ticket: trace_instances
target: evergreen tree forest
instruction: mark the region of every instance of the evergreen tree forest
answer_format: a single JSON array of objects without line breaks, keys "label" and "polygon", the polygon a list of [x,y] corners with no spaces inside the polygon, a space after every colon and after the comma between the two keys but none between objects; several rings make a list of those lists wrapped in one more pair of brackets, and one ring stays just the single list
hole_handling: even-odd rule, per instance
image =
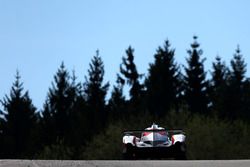
[{"label": "evergreen tree forest", "polygon": [[[52,83],[48,90],[42,109],[37,109],[34,105],[28,91],[22,81],[21,74],[17,71],[9,92],[0,101],[3,109],[0,113],[0,159],[121,159],[122,141],[122,132],[127,129],[143,129],[149,126],[154,122],[165,128],[182,128],[187,134],[187,159],[245,159],[250,157],[250,78],[246,76],[247,64],[239,46],[232,50],[232,57],[228,66],[220,55],[206,55],[199,43],[197,36],[194,36],[190,46],[187,50],[186,56],[186,64],[179,64],[176,60],[176,54],[174,48],[169,40],[164,41],[162,45],[156,49],[153,62],[149,63],[147,74],[142,74],[138,71],[135,60],[135,49],[129,46],[121,57],[120,67],[117,71],[116,82],[113,86],[103,80],[105,79],[104,62],[98,50],[91,61],[85,78],[79,78],[82,82],[78,82],[74,71],[70,72],[62,61],[52,79]],[[205,71],[204,64],[206,56],[215,56],[211,70]],[[124,86],[128,87],[128,92],[124,91]]]}]

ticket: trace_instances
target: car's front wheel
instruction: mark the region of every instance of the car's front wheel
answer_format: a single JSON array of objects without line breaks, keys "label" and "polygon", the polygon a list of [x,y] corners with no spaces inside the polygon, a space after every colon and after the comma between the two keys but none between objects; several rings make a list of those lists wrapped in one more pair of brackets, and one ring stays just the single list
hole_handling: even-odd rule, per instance
[{"label": "car's front wheel", "polygon": [[178,142],[176,143],[174,149],[175,147],[175,152],[174,150],[175,154],[175,159],[178,160],[186,160],[187,159],[186,154],[186,145],[187,144]]},{"label": "car's front wheel", "polygon": [[132,145],[130,144],[126,144],[123,149],[122,156],[124,160],[128,160],[135,159],[135,155],[133,150],[134,150]]}]

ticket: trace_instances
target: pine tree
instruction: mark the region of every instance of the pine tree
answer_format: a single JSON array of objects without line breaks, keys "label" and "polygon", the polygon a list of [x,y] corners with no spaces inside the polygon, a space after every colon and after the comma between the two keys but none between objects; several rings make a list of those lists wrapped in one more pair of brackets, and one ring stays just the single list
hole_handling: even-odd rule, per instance
[{"label": "pine tree", "polygon": [[69,95],[75,98],[71,101],[73,102],[70,111],[68,119],[69,119],[69,124],[68,129],[65,140],[68,145],[72,148],[73,147],[75,152],[73,153],[75,154],[74,158],[78,158],[78,156],[79,146],[83,146],[90,138],[92,136],[88,136],[88,132],[91,127],[89,122],[88,120],[89,118],[87,112],[87,107],[85,96],[83,91],[82,84],[77,82],[77,78],[74,71],[73,70],[73,74],[71,78]]},{"label": "pine tree", "polygon": [[41,112],[40,121],[39,121],[41,129],[40,136],[41,143],[42,147],[47,146],[55,142],[56,136],[55,132],[56,133],[54,117],[53,117],[54,115],[49,103],[49,99],[48,96],[43,106],[43,110]]},{"label": "pine tree", "polygon": [[175,50],[170,48],[170,44],[168,40],[166,40],[163,48],[161,47],[158,48],[157,52],[154,57],[155,59],[153,64],[150,64],[149,71],[149,75],[146,81],[147,95],[149,111],[157,115],[161,115],[166,113],[172,108],[177,106],[177,104],[180,88],[181,83],[180,80],[180,71],[178,66],[174,59],[175,54]]},{"label": "pine tree", "polygon": [[94,130],[98,130],[105,125],[107,117],[105,99],[109,85],[109,83],[107,83],[103,85],[104,75],[104,65],[102,60],[100,56],[99,55],[99,51],[97,51],[96,54],[91,61],[90,65],[90,69],[88,71],[88,79],[86,76],[86,80],[84,86],[84,91],[86,95],[86,101],[88,106],[91,113],[91,117]]},{"label": "pine tree", "polygon": [[234,83],[236,87],[240,88],[242,85],[245,79],[246,68],[246,64],[242,56],[241,51],[239,46],[237,46],[236,53],[234,55],[233,59],[231,61],[231,65],[232,69],[231,72],[231,81],[233,85]]},{"label": "pine tree", "polygon": [[228,70],[225,64],[225,62],[222,62],[220,57],[218,56],[216,56],[216,62],[213,62],[212,65],[213,70],[212,73],[212,84],[214,88],[214,89],[218,89],[223,86],[226,82],[227,78],[227,74]]},{"label": "pine tree", "polygon": [[192,50],[188,50],[188,53],[190,57],[187,59],[188,67],[185,67],[186,74],[185,79],[185,93],[186,99],[189,109],[192,113],[201,113],[206,114],[208,111],[208,106],[209,102],[207,93],[207,89],[208,83],[206,80],[206,73],[204,72],[204,68],[203,64],[205,60],[205,59],[200,60],[200,56],[202,55],[202,50],[199,50],[199,43],[197,42],[197,38],[198,37],[194,36],[194,41],[191,45]]},{"label": "pine tree", "polygon": [[44,108],[44,119],[47,119],[48,122],[49,120],[51,125],[50,129],[55,132],[50,133],[54,134],[53,138],[51,142],[55,142],[55,140],[60,140],[59,142],[63,141],[64,140],[66,135],[69,128],[69,122],[70,124],[69,116],[71,112],[75,102],[77,95],[74,89],[75,89],[70,81],[70,76],[68,72],[65,68],[64,63],[62,63],[55,76],[54,77],[54,81],[52,84],[52,88],[50,88]]},{"label": "pine tree", "polygon": [[215,62],[212,63],[212,69],[211,76],[212,74],[211,86],[211,90],[212,90],[210,95],[212,104],[213,111],[217,112],[214,114],[218,115],[223,118],[224,116],[225,118],[225,104],[226,106],[225,98],[227,86],[228,76],[228,70],[225,64],[225,62],[222,62],[220,57],[218,56],[216,56],[216,58]]},{"label": "pine tree", "polygon": [[240,117],[243,117],[245,111],[244,110],[244,106],[242,105],[243,99],[243,92],[244,94],[243,86],[246,79],[245,77],[246,69],[246,64],[241,53],[239,46],[238,46],[232,60],[231,61],[231,66],[229,82],[229,86],[227,92],[229,94],[225,97],[227,97],[227,110],[228,114],[227,114],[230,119],[236,119]]},{"label": "pine tree", "polygon": [[125,105],[126,107],[126,100],[124,95],[123,94],[123,89],[125,82],[124,78],[123,80],[119,75],[117,75],[116,86],[113,87],[113,91],[112,91],[110,100],[109,101],[109,109],[111,113],[112,118],[116,120],[119,118],[120,118],[125,114],[126,110]]},{"label": "pine tree", "polygon": [[20,76],[18,70],[16,74],[16,79],[11,89],[9,97],[6,95],[2,102],[4,108],[4,112],[0,113],[4,116],[5,121],[3,131],[3,148],[0,149],[4,151],[4,158],[23,158],[31,153],[32,148],[33,144],[32,132],[36,124],[36,109],[31,100],[27,91],[23,94],[23,83],[20,82]]},{"label": "pine tree", "polygon": [[127,57],[122,57],[122,63],[120,66],[120,70],[121,74],[125,77],[124,81],[125,79],[127,82],[131,87],[129,92],[130,94],[130,101],[135,104],[139,101],[142,95],[143,87],[140,83],[139,79],[143,76],[142,75],[138,73],[136,66],[134,62],[134,56],[133,54],[134,50],[130,45],[126,51],[126,53]]}]

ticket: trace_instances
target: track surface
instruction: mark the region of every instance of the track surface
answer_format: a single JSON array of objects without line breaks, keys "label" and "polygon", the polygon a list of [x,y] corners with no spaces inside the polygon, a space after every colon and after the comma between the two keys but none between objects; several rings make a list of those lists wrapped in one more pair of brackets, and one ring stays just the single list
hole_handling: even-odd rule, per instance
[{"label": "track surface", "polygon": [[212,161],[214,160],[206,161],[172,161],[174,160],[164,161],[165,160],[159,161],[156,160],[152,161],[148,160],[144,161],[99,161],[101,160],[93,161],[75,161],[45,160],[0,160],[0,167],[60,167],[93,167],[97,167],[101,166],[106,167],[125,167],[129,166],[138,167],[188,167],[250,167],[250,160],[220,160]]}]

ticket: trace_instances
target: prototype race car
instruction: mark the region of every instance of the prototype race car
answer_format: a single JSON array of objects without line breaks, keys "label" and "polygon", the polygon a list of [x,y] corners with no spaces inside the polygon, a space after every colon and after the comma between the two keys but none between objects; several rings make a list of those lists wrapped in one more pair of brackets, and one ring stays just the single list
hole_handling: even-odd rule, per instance
[{"label": "prototype race car", "polygon": [[123,158],[126,159],[150,158],[172,158],[179,159],[183,160],[186,159],[186,146],[185,141],[186,137],[184,132],[181,130],[167,130],[155,124],[154,123],[151,127],[147,128],[144,130],[136,130],[124,131],[123,142]]}]

